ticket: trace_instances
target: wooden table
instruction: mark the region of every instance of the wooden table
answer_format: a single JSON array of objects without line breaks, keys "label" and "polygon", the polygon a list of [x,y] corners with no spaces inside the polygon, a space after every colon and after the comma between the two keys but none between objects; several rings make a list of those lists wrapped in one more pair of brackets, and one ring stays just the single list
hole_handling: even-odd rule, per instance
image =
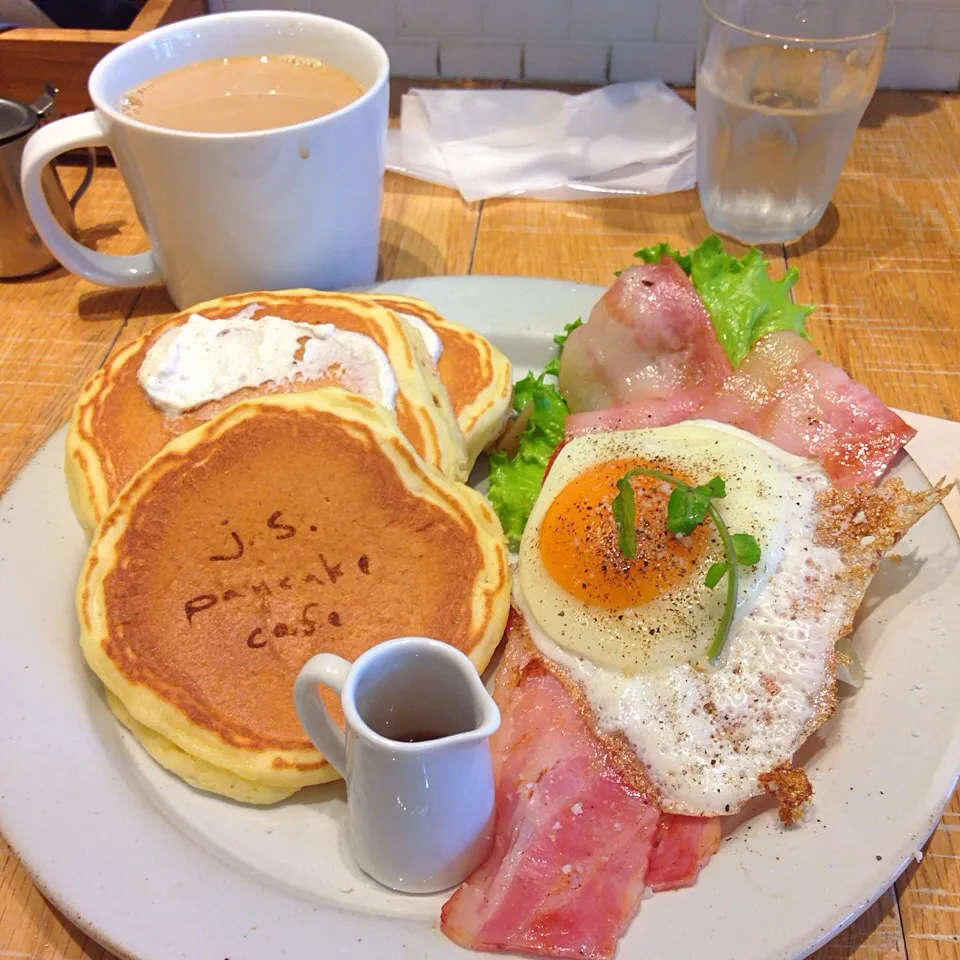
[{"label": "wooden table", "polygon": [[[828,356],[890,404],[936,416],[960,418],[960,95],[879,94],[865,117],[832,204],[818,229],[799,243],[766,251],[778,273],[794,263],[800,268],[797,299],[818,304],[812,323],[813,338]],[[451,191],[390,175],[387,179],[380,267],[384,278],[465,273],[545,276],[606,285],[638,247],[662,239],[683,247],[701,240],[708,232],[695,192],[652,198],[559,204],[509,199],[467,204]],[[107,291],[60,271],[30,281],[0,284],[0,490],[66,417],[83,381],[116,349],[170,314],[173,307],[162,290]],[[960,798],[955,796],[921,863],[914,865],[865,915],[817,954],[817,960],[950,960],[960,957],[960,841]],[[0,839],[0,960],[110,960],[111,956],[64,917],[39,892]],[[145,247],[131,204],[116,170],[101,170],[78,212],[84,241],[108,253],[133,253]],[[64,179],[75,183],[80,173],[67,168]]]}]

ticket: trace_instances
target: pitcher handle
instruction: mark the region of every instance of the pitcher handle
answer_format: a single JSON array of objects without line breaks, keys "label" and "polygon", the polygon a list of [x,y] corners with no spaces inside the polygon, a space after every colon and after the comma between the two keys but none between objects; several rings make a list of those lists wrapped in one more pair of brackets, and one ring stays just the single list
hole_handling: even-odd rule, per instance
[{"label": "pitcher handle", "polygon": [[67,269],[100,285],[111,287],[133,287],[162,283],[162,276],[151,252],[122,256],[103,254],[83,246],[62,228],[51,211],[44,194],[41,179],[44,168],[59,155],[69,150],[82,147],[109,146],[108,132],[95,112],[88,112],[58,120],[40,128],[27,140],[22,157],[21,185],[27,210],[40,236],[54,257]]},{"label": "pitcher handle", "polygon": [[349,662],[333,654],[318,654],[311,658],[301,670],[295,682],[294,699],[296,710],[301,723],[313,743],[333,767],[346,779],[346,757],[345,736],[331,717],[317,689],[318,684],[332,689],[339,697],[351,666]]}]

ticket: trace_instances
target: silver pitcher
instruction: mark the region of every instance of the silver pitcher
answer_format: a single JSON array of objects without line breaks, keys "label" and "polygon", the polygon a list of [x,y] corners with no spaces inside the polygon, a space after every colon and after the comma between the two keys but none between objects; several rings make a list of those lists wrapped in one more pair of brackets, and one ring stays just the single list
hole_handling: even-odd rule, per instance
[{"label": "silver pitcher", "polygon": [[[27,139],[43,118],[51,113],[55,104],[57,88],[48,84],[43,95],[31,105],[11,98],[0,98],[0,278],[15,278],[33,275],[55,267],[57,263],[39,237],[27,213],[20,187],[21,156]],[[45,195],[56,218],[71,236],[77,235],[73,208],[89,184],[94,171],[95,153],[90,151],[86,175],[72,197],[68,198],[52,164],[44,170],[42,182]]]}]

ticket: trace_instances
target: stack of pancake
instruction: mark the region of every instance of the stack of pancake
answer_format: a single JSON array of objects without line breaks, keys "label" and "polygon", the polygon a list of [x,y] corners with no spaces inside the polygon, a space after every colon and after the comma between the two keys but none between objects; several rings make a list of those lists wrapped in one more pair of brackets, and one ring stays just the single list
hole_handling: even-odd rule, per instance
[{"label": "stack of pancake", "polygon": [[[422,301],[396,296],[332,294],[300,290],[226,297],[175,316],[113,357],[84,387],[68,432],[66,470],[72,504],[93,539],[77,590],[82,649],[117,717],[160,764],[197,787],[249,803],[269,803],[338,776],[301,730],[293,705],[293,682],[302,665],[317,652],[334,652],[351,660],[376,643],[401,635],[428,635],[456,645],[483,671],[501,638],[509,607],[509,573],[501,526],[483,498],[463,483],[476,456],[498,434],[510,404],[511,370],[504,356],[479,335],[443,318]],[[144,372],[182,359],[168,347],[187,326],[241,316],[246,324],[267,318],[352,334],[338,361],[312,373],[247,385],[173,411],[146,390]],[[349,368],[362,353],[388,361],[392,403],[356,385],[369,383]],[[298,360],[309,348],[311,328],[299,325],[292,335],[301,336]]]}]

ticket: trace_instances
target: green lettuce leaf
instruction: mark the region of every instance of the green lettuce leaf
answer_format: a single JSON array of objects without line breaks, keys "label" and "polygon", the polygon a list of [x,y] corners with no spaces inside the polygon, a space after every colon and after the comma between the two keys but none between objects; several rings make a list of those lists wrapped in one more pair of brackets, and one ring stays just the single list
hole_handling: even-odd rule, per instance
[{"label": "green lettuce leaf", "polygon": [[734,368],[738,367],[755,343],[766,334],[782,330],[790,330],[806,337],[806,319],[814,307],[795,304],[789,294],[799,276],[797,269],[792,267],[781,280],[775,281],[770,278],[767,264],[758,248],[752,248],[740,259],[725,251],[721,238],[714,234],[684,256],[664,243],[638,251],[636,257],[648,263],[659,262],[664,255],[673,258],[690,277],[710,315],[719,340]]},{"label": "green lettuce leaf", "polygon": [[659,264],[665,256],[674,259],[689,276],[691,271],[691,259],[689,255],[683,255],[675,248],[670,247],[665,241],[658,244],[638,250],[634,255],[645,263],[650,264]]},{"label": "green lettuce leaf", "polygon": [[574,321],[565,325],[562,333],[558,334],[553,337],[554,342],[559,348],[557,355],[552,358],[547,364],[544,369],[543,374],[549,376],[559,377],[560,367],[560,358],[564,346],[571,333],[576,329],[582,325],[582,318],[578,318]]},{"label": "green lettuce leaf", "polygon": [[490,472],[487,496],[499,518],[511,547],[516,550],[525,525],[539,492],[547,465],[554,451],[563,439],[568,407],[554,385],[544,382],[544,373],[537,377],[530,373],[514,386],[514,408],[519,413],[532,401],[533,410],[520,441],[518,453],[511,459],[505,454],[497,451],[490,452]]}]

